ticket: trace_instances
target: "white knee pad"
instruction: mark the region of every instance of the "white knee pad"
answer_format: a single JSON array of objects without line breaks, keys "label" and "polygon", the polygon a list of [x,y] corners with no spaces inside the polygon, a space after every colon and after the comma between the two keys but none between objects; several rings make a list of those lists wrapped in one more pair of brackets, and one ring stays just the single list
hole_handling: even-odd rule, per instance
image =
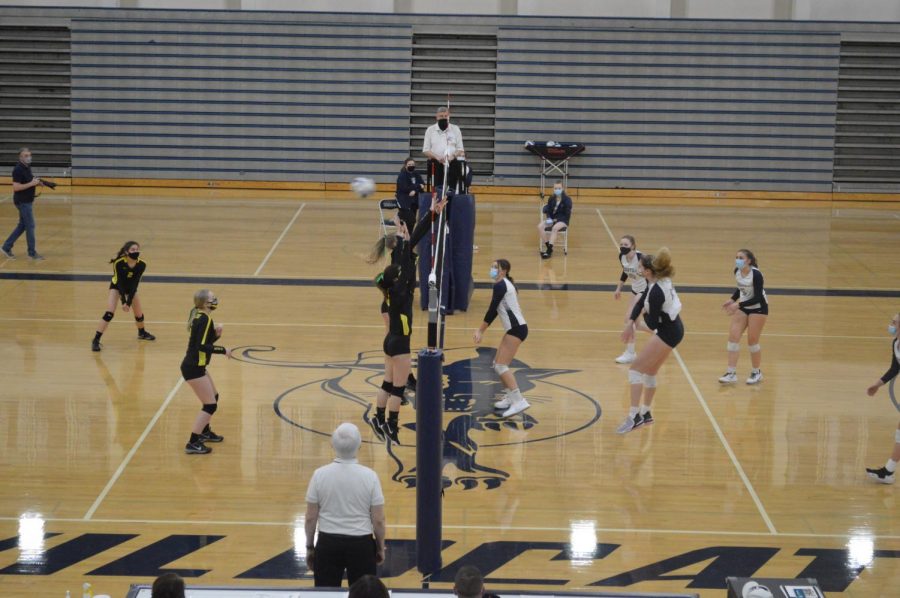
[{"label": "white knee pad", "polygon": [[734,342],[728,342],[727,345],[727,351],[730,352],[737,352],[740,350],[740,346],[738,343]]},{"label": "white knee pad", "polygon": [[646,375],[646,373],[643,377],[643,383],[646,388],[655,388],[657,384],[656,376]]},{"label": "white knee pad", "polygon": [[498,376],[503,376],[501,375],[505,373],[510,369],[507,365],[495,363],[493,367]]},{"label": "white knee pad", "polygon": [[750,345],[749,348],[750,353],[757,353],[761,351],[761,348],[760,344],[753,344],[755,345]]},{"label": "white knee pad", "polygon": [[639,372],[630,368],[628,375],[630,385],[643,384],[644,376]]},{"label": "white knee pad", "polygon": [[900,443],[900,429],[899,429],[895,431],[895,443]]}]

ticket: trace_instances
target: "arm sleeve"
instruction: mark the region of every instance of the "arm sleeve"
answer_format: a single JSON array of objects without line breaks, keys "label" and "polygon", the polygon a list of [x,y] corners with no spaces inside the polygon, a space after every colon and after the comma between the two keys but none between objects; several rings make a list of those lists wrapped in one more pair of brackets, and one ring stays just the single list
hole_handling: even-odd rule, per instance
[{"label": "arm sleeve", "polygon": [[211,319],[207,314],[204,313],[194,320],[192,327],[191,342],[194,347],[199,351],[216,354],[226,354],[225,348],[213,344],[217,337],[215,332],[214,325]]},{"label": "arm sleeve", "polygon": [[484,318],[484,321],[490,325],[496,318],[498,314],[498,307],[505,294],[506,290],[505,285],[502,280],[494,284],[492,298]]},{"label": "arm sleeve", "polygon": [[747,301],[738,303],[740,307],[745,307],[747,305],[759,303],[762,307],[766,305],[766,301],[763,294],[763,286],[764,281],[762,273],[758,270],[752,270],[753,286],[753,297]]},{"label": "arm sleeve", "polygon": [[628,277],[626,273],[623,268],[620,278],[620,282],[623,283],[624,283],[627,281]]},{"label": "arm sleeve", "polygon": [[636,321],[640,315],[644,307],[650,287],[648,286],[640,296],[638,300],[632,310],[630,317],[631,321]]},{"label": "arm sleeve", "polygon": [[564,195],[562,199],[561,212],[562,212],[559,217],[558,220],[566,222],[568,224],[571,216],[572,206],[572,201],[568,196]]},{"label": "arm sleeve", "polygon": [[542,211],[542,213],[546,215],[550,213],[551,207],[551,199],[548,199],[547,203],[543,206]]},{"label": "arm sleeve", "polygon": [[[732,301],[737,301],[740,295],[740,291],[736,288],[734,292],[732,293],[731,298]],[[737,272],[737,268],[734,269],[734,274],[738,273]]]},{"label": "arm sleeve", "polygon": [[431,225],[431,211],[424,211],[424,212],[418,221],[414,229],[410,234],[409,246],[413,247],[417,246],[421,240],[430,229]]},{"label": "arm sleeve", "polygon": [[114,284],[119,293],[122,305],[131,304],[128,300],[128,290],[126,284],[126,276],[127,274],[124,261],[117,260],[114,265]]},{"label": "arm sleeve", "polygon": [[662,289],[656,284],[650,292],[647,300],[648,312],[645,322],[650,329],[655,330],[658,328],[664,302],[665,302],[665,295]]},{"label": "arm sleeve", "polygon": [[900,361],[899,363],[896,357],[896,354],[893,350],[893,342],[892,344],[892,359],[890,367],[885,374],[881,377],[881,381],[886,384],[896,377],[900,371]]}]

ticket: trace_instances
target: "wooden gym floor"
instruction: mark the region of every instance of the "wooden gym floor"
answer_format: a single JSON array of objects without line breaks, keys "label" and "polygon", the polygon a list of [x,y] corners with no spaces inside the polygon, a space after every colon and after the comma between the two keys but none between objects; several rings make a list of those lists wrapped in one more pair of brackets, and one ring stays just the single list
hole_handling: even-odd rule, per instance
[{"label": "wooden gym floor", "polygon": [[[489,364],[502,330],[496,323],[477,352],[470,337],[483,315],[490,293],[480,286],[468,311],[447,319],[446,495],[444,501],[445,571],[434,585],[444,588],[459,563],[478,564],[501,595],[516,589],[544,590],[689,591],[721,597],[724,575],[817,576],[832,596],[886,596],[900,588],[898,487],[872,484],[863,467],[882,465],[890,452],[898,416],[886,389],[869,399],[864,390],[889,366],[888,320],[900,307],[900,211],[894,204],[875,208],[652,206],[641,202],[576,206],[568,254],[542,263],[537,252],[534,199],[478,204],[474,276],[484,284],[492,258],[510,259],[531,333],[514,369],[533,406],[524,417],[505,423],[484,408],[498,388]],[[0,477],[0,596],[61,596],[88,580],[98,592],[122,597],[130,583],[150,581],[160,568],[180,570],[198,585],[311,586],[302,568],[304,493],[312,471],[332,458],[327,434],[341,421],[357,422],[365,440],[359,460],[379,472],[385,493],[391,543],[386,582],[394,588],[419,586],[408,542],[415,537],[412,429],[401,431],[403,446],[387,451],[364,426],[364,418],[380,381],[382,324],[365,254],[379,233],[374,202],[328,199],[227,199],[197,191],[192,197],[47,194],[36,207],[39,264],[26,260],[23,236],[14,249],[21,258],[0,263]],[[615,236],[631,232],[643,251],[672,248],[687,338],[660,371],[653,426],[621,437],[614,431],[627,409],[627,367],[614,364],[625,305],[610,293],[618,277]],[[209,456],[187,456],[181,451],[199,403],[179,375],[192,293],[203,286],[216,290],[225,344],[242,349],[236,361],[215,357],[210,369],[222,397],[214,428],[227,438]],[[771,314],[762,339],[764,383],[721,387],[716,379],[724,371],[727,319],[719,308],[732,288],[732,254],[741,246],[756,251],[770,292]],[[140,292],[154,343],[138,343],[130,315],[118,311],[97,355],[88,347],[107,296],[108,260],[127,239],[139,240],[148,268]],[[14,228],[16,212],[8,199],[0,204],[0,236]],[[417,314],[414,348],[424,343],[423,315]],[[750,369],[744,342],[739,370],[742,381]],[[412,408],[403,408],[401,424],[414,422]]]}]

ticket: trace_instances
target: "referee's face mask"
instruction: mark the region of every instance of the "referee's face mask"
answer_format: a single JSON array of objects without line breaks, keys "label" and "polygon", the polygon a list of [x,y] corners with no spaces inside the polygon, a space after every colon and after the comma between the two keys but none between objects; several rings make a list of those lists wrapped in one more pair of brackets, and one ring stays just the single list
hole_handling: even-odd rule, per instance
[{"label": "referee's face mask", "polygon": [[448,110],[442,110],[436,114],[436,119],[439,127],[442,131],[447,129],[449,125],[449,119],[450,115]]}]

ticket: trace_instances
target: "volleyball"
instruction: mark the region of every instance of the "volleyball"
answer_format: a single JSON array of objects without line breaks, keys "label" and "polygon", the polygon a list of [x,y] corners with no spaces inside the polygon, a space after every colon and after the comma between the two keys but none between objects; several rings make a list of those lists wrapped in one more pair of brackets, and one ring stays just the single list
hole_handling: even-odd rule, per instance
[{"label": "volleyball", "polygon": [[363,177],[357,177],[352,180],[350,184],[351,189],[359,198],[366,198],[371,195],[376,191],[376,184],[372,179]]}]

